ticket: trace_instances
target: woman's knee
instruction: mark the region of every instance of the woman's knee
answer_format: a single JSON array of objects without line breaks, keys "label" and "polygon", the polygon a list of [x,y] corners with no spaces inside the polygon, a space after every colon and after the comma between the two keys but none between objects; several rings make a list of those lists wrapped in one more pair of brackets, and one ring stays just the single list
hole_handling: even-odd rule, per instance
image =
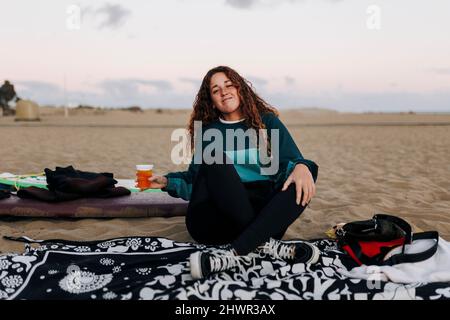
[{"label": "woman's knee", "polygon": [[220,235],[218,231],[211,228],[205,228],[198,226],[192,225],[187,222],[186,225],[188,232],[192,239],[193,239],[198,243],[208,245],[219,245],[228,244],[231,240]]},{"label": "woman's knee", "polygon": [[231,234],[229,231],[229,226],[224,223],[219,222],[220,219],[210,219],[214,212],[210,211],[205,213],[201,209],[197,207],[198,210],[195,212],[191,210],[193,209],[188,207],[188,211],[186,215],[185,222],[186,227],[189,234],[195,241],[202,244],[213,245],[219,245],[229,243],[231,239],[227,236]]},{"label": "woman's knee", "polygon": [[187,216],[186,215],[185,224],[188,232],[191,237],[192,238],[197,242],[202,244],[206,244],[208,241],[208,236],[207,231],[192,219]]},{"label": "woman's knee", "polygon": [[286,190],[282,192],[286,192],[288,196],[288,200],[291,204],[294,203],[298,208],[302,208],[302,209],[306,208],[308,204],[307,204],[304,206],[301,205],[303,198],[304,195],[302,191],[302,193],[300,201],[300,204],[297,204],[297,192],[296,185],[293,183],[291,183]]}]

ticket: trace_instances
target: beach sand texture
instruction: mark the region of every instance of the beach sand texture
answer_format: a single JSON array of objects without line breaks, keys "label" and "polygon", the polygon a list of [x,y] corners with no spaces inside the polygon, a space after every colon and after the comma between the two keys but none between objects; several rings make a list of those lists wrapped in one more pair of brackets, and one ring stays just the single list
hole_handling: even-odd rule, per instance
[{"label": "beach sand texture", "polygon": [[[416,231],[437,230],[445,240],[450,240],[450,115],[412,114],[348,114],[316,109],[282,111],[280,118],[287,126],[304,156],[315,161],[319,166],[319,177],[317,183],[317,194],[303,214],[288,230],[284,239],[302,238],[307,239],[326,237],[324,232],[337,223],[371,218],[376,213],[387,213],[402,217],[412,224]],[[69,117],[65,119],[63,109],[41,108],[41,122],[15,122],[12,117],[0,117],[0,172],[23,174],[42,172],[44,168],[72,165],[79,170],[101,172],[112,172],[118,178],[134,178],[134,165],[140,163],[154,163],[156,174],[185,170],[186,165],[177,166],[170,161],[170,154],[175,142],[169,141],[173,129],[185,127],[189,116],[190,110],[164,110],[160,113],[153,110],[137,113],[126,111],[70,110]],[[189,235],[184,224],[184,217],[167,218],[91,219],[46,219],[0,218],[0,235],[20,236],[24,235],[37,239],[99,240],[123,236],[161,236],[180,241],[193,241]],[[0,252],[23,252],[23,244],[0,239]]]}]

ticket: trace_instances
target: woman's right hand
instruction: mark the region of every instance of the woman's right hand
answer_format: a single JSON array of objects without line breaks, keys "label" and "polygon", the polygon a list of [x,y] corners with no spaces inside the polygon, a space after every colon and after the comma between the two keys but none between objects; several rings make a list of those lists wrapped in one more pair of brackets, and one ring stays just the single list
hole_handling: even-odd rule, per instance
[{"label": "woman's right hand", "polygon": [[150,188],[153,189],[159,189],[164,188],[166,187],[168,183],[168,179],[164,176],[153,176],[151,177],[150,178],[151,183]]}]

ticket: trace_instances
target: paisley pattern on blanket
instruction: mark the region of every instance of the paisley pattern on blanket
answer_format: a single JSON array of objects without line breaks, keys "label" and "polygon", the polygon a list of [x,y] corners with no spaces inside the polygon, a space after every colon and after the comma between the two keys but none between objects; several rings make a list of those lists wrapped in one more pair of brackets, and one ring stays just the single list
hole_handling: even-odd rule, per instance
[{"label": "paisley pattern on blanket", "polygon": [[286,299],[339,299],[343,300],[364,299],[450,299],[450,283],[418,283],[406,285],[372,280],[351,279],[337,271],[343,268],[348,269],[354,267],[354,263],[345,253],[340,251],[333,240],[322,240],[310,241],[317,245],[322,253],[319,263],[315,265],[295,264],[291,265],[282,260],[277,260],[259,253],[251,253],[252,259],[247,263],[236,268],[201,280],[192,280],[187,257],[196,250],[211,251],[224,248],[219,246],[207,246],[190,243],[176,242],[165,238],[153,237],[126,237],[101,241],[85,242],[76,242],[61,240],[40,241],[38,246],[27,243],[24,254],[9,254],[0,256],[0,299],[96,299],[105,300],[118,299],[122,300],[139,299],[168,300],[183,299],[269,299],[273,300]]}]

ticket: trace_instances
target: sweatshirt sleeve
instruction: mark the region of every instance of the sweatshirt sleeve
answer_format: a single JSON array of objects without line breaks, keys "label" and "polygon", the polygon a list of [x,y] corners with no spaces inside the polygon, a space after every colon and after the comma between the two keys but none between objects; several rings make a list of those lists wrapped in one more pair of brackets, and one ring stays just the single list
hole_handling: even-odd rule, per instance
[{"label": "sweatshirt sleeve", "polygon": [[314,161],[306,159],[303,156],[289,132],[285,126],[275,114],[266,114],[263,119],[266,118],[266,127],[268,131],[269,138],[271,135],[270,129],[279,129],[279,173],[276,179],[279,185],[283,184],[291,173],[297,164],[303,164],[307,166],[312,175],[315,183],[318,176],[318,165]]},{"label": "sweatshirt sleeve", "polygon": [[177,198],[181,198],[185,200],[190,200],[192,191],[192,188],[195,176],[198,170],[198,165],[195,165],[193,159],[189,166],[187,171],[173,172],[167,174],[164,176],[168,179],[168,183],[166,187],[161,190],[166,191],[170,195]]}]

